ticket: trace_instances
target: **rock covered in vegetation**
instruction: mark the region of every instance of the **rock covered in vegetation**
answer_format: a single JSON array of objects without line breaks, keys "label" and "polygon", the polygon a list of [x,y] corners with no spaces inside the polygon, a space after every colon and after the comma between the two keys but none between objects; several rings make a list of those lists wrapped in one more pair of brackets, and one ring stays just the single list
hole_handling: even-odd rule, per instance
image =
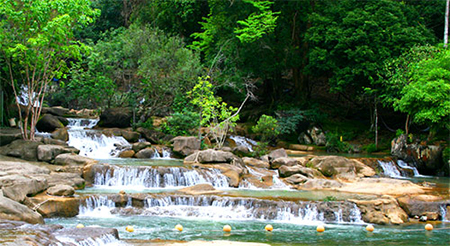
[{"label": "rock covered in vegetation", "polygon": [[44,114],[42,118],[37,122],[36,127],[40,132],[53,132],[57,129],[60,128],[64,128],[64,124],[62,123],[58,117],[50,114]]},{"label": "rock covered in vegetation", "polygon": [[195,137],[186,137],[178,136],[171,140],[172,143],[173,141],[173,150],[175,154],[178,154],[182,156],[186,156],[190,155],[196,151],[200,149],[201,144],[199,139]]},{"label": "rock covered in vegetation", "polygon": [[98,126],[103,127],[114,127],[123,128],[130,127],[132,118],[132,110],[129,108],[109,108],[102,112],[100,116],[100,120],[98,124]]}]

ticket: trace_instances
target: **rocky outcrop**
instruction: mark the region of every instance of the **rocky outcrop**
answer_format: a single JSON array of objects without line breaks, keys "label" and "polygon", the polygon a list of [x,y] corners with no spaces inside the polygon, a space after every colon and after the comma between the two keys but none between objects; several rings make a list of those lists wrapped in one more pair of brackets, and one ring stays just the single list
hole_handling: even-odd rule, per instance
[{"label": "rocky outcrop", "polygon": [[155,150],[153,148],[149,147],[144,149],[143,149],[136,153],[135,156],[137,158],[147,158],[145,159],[152,158],[154,156],[155,152]]},{"label": "rocky outcrop", "polygon": [[95,160],[90,158],[74,154],[70,153],[64,153],[66,154],[61,154],[56,157],[55,160],[55,165],[70,166],[83,166],[89,164],[97,163],[98,161]]},{"label": "rocky outcrop", "polygon": [[286,157],[280,157],[275,159],[270,162],[270,168],[275,169],[277,169],[283,166],[293,166],[300,165],[300,163],[297,159]]},{"label": "rocky outcrop", "polygon": [[44,114],[42,118],[37,122],[36,127],[40,132],[53,132],[57,129],[60,128],[64,128],[64,124],[62,123],[58,117],[50,114]]},{"label": "rocky outcrop", "polygon": [[78,215],[79,211],[80,199],[72,197],[61,197],[49,195],[41,194],[36,196],[35,196],[28,199],[27,204],[28,206],[33,208],[40,214],[45,218],[58,217],[73,217]]},{"label": "rocky outcrop", "polygon": [[276,159],[282,157],[288,157],[287,153],[286,153],[285,149],[281,148],[282,149],[277,149],[272,151],[268,154],[268,158],[269,162],[271,162]]},{"label": "rocky outcrop", "polygon": [[0,186],[4,196],[16,201],[21,202],[28,196],[34,195],[46,189],[47,189],[48,185],[47,180],[43,178],[31,177],[24,175],[11,174],[13,175],[9,175],[0,177]]},{"label": "rocky outcrop", "polygon": [[219,150],[208,149],[206,150],[199,151],[193,154],[192,154],[185,158],[185,161],[190,162],[196,162],[204,164],[221,163],[231,163],[239,158],[230,152],[227,152]]},{"label": "rocky outcrop", "polygon": [[43,224],[44,222],[43,218],[40,214],[33,211],[28,207],[6,197],[0,196],[0,219],[9,220],[20,221],[24,221],[33,224]]},{"label": "rocky outcrop", "polygon": [[120,151],[119,157],[122,158],[130,158],[134,156],[135,155],[135,151],[133,150],[125,150],[121,152]]},{"label": "rocky outcrop", "polygon": [[336,190],[354,193],[366,194],[387,195],[398,197],[399,196],[424,194],[427,190],[423,187],[415,184],[408,180],[402,180],[387,178],[362,178],[354,182],[344,183],[345,185]]},{"label": "rocky outcrop", "polygon": [[50,114],[56,116],[65,116],[69,114],[70,110],[66,108],[64,108],[60,106],[57,106],[53,107],[43,107],[42,110],[42,114]]},{"label": "rocky outcrop", "polygon": [[218,190],[213,187],[212,185],[208,184],[199,184],[197,185],[185,188],[179,190],[177,191],[188,195],[208,195],[221,193],[222,192]]},{"label": "rocky outcrop", "polygon": [[402,224],[408,221],[408,215],[400,207],[396,200],[392,198],[385,198],[374,200],[348,200],[355,203],[361,211],[361,214],[364,221],[368,223],[381,224]]},{"label": "rocky outcrop", "polygon": [[109,108],[102,112],[100,116],[100,120],[98,124],[98,126],[103,127],[114,127],[123,128],[130,127],[131,122],[132,118],[132,110],[129,108]]},{"label": "rocky outcrop", "polygon": [[243,157],[242,159],[245,165],[250,166],[262,168],[267,168],[267,170],[270,166],[270,164],[261,160],[253,158],[247,157]]},{"label": "rocky outcrop", "polygon": [[433,196],[429,195],[418,195],[414,196],[404,196],[396,199],[400,206],[411,218],[416,217],[420,217],[425,216],[428,220],[447,219],[443,217],[447,215],[447,207],[450,207],[450,200],[442,201],[440,197]]},{"label": "rocky outcrop", "polygon": [[357,177],[372,176],[376,174],[374,170],[366,166],[361,162],[343,157],[337,156],[319,156],[310,160],[308,164],[320,171],[324,176],[338,179],[351,180],[357,178]]},{"label": "rocky outcrop", "polygon": [[15,140],[17,140],[22,139],[22,135],[20,129],[14,128],[3,128],[1,129],[0,130],[0,146],[3,146],[9,144]]},{"label": "rocky outcrop", "polygon": [[131,143],[137,143],[140,137],[140,133],[134,131],[130,128],[123,129],[117,128],[107,128],[102,131],[103,135],[110,136],[122,137],[126,140]]},{"label": "rocky outcrop", "polygon": [[37,148],[38,146],[43,144],[42,142],[36,141],[16,140],[11,143],[7,145],[0,148],[0,154],[8,156],[16,157],[21,159],[31,161],[35,161],[38,159],[37,156]]},{"label": "rocky outcrop", "polygon": [[47,189],[47,193],[48,195],[57,196],[62,196],[66,197],[73,196],[75,192],[74,188],[71,186],[67,185],[63,185],[59,184],[51,187]]},{"label": "rocky outcrop", "polygon": [[278,171],[279,171],[279,176],[283,178],[289,177],[295,174],[301,174],[310,179],[316,178],[323,179],[325,178],[323,174],[317,170],[316,169],[304,167],[300,165],[288,166],[284,165],[286,166],[281,166]]},{"label": "rocky outcrop", "polygon": [[69,139],[69,135],[66,127],[62,128],[59,128],[52,132],[51,137],[54,139],[61,140],[65,142],[67,142]]},{"label": "rocky outcrop", "polygon": [[183,137],[179,136],[171,140],[173,143],[173,149],[174,153],[182,156],[186,156],[190,155],[196,151],[200,149],[200,141],[198,138],[194,137]]},{"label": "rocky outcrop", "polygon": [[449,170],[448,163],[443,163],[442,159],[442,155],[443,147],[435,145],[430,145],[415,143],[408,144],[407,140],[407,136],[404,134],[397,138],[393,139],[391,143],[391,155],[398,158],[403,160],[408,163],[416,163],[418,171],[422,174],[433,175],[440,174],[449,175]]},{"label": "rocky outcrop", "polygon": [[71,153],[78,154],[79,150],[76,149],[71,147],[66,147],[59,145],[39,145],[37,148],[37,159],[41,161],[44,161],[49,162],[55,159],[55,157],[61,154],[66,153]]}]

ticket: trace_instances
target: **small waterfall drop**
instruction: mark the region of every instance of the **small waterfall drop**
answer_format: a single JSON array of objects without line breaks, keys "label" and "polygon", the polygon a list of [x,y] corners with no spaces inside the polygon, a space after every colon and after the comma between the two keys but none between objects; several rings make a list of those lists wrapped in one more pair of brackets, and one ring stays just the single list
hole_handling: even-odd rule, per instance
[{"label": "small waterfall drop", "polygon": [[86,199],[79,207],[79,212],[78,216],[81,217],[97,217],[101,218],[110,217],[114,216],[111,213],[111,209],[115,208],[115,204],[113,201],[109,200],[107,196],[91,196]]},{"label": "small waterfall drop", "polygon": [[169,150],[165,148],[161,148],[161,154],[156,147],[155,149],[154,147],[154,153],[152,157],[152,159],[171,159],[171,154],[170,150]]},{"label": "small waterfall drop", "polygon": [[450,222],[449,218],[448,220],[447,217],[447,208],[446,204],[444,204],[440,206],[441,217],[443,222]]},{"label": "small waterfall drop", "polygon": [[402,160],[398,160],[397,163],[398,166],[404,169],[408,169],[413,171],[415,177],[416,176],[421,176],[416,167],[410,166],[405,162]]},{"label": "small waterfall drop", "polygon": [[123,246],[127,245],[114,237],[114,236],[110,234],[107,234],[100,237],[92,238],[87,238],[83,240],[79,241],[76,241],[75,239],[65,236],[56,236],[56,239],[61,242],[66,244],[80,246],[103,246],[107,245],[112,246],[118,246],[123,245]]},{"label": "small waterfall drop", "polygon": [[401,173],[396,166],[392,161],[387,162],[379,160],[378,161],[379,165],[381,166],[384,172],[384,175],[395,178],[399,178],[403,177]]},{"label": "small waterfall drop", "polygon": [[233,135],[229,137],[236,143],[236,145],[240,146],[244,146],[251,152],[253,152],[253,146],[256,146],[257,144],[257,142],[251,139],[241,136],[239,136]]},{"label": "small waterfall drop", "polygon": [[[123,137],[119,137],[113,136],[110,137],[106,136],[99,131],[89,129],[93,127],[98,123],[98,119],[68,119],[69,121],[68,130],[69,138],[68,145],[80,150],[79,156],[80,155],[98,159],[108,159],[112,157],[116,157],[120,152],[121,149],[126,148],[131,146]],[[84,128],[88,128],[87,130]]]},{"label": "small waterfall drop", "polygon": [[228,188],[229,186],[228,179],[218,169],[190,169],[182,167],[127,167],[113,166],[110,168],[103,172],[97,172],[94,179],[94,185],[99,186],[108,186],[116,188],[121,187],[127,187],[135,189],[156,188],[163,188],[186,187],[204,183],[208,183],[217,188]]}]

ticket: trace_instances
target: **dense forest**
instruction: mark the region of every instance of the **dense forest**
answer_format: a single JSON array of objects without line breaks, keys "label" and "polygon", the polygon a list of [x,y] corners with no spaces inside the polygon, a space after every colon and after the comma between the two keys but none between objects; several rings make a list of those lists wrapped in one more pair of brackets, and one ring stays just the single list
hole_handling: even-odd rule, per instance
[{"label": "dense forest", "polygon": [[[102,110],[117,107],[128,107],[136,110],[137,118],[133,124],[142,126],[149,125],[152,116],[168,117],[165,131],[173,135],[196,134],[188,131],[196,126],[200,120],[205,124],[214,117],[257,126],[249,129],[270,142],[276,138],[296,143],[298,135],[312,125],[318,126],[327,132],[328,143],[335,143],[337,150],[346,151],[349,147],[342,143],[354,141],[372,150],[387,148],[391,139],[399,134],[405,133],[418,140],[431,142],[448,140],[450,124],[450,50],[443,46],[446,0],[373,0],[303,0],[293,1],[271,0],[155,0],[75,0],[27,1],[2,0],[0,10],[0,55],[2,102],[2,124],[7,126],[7,119],[18,116],[14,95],[25,89],[36,92],[38,101],[43,105]],[[30,118],[38,119],[41,111],[28,107]]]}]

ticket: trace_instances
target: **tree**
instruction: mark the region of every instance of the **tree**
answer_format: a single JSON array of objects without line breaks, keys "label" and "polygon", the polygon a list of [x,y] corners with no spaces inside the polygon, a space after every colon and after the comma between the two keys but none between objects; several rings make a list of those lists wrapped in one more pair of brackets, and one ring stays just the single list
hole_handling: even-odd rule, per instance
[{"label": "tree", "polygon": [[[47,87],[54,78],[62,78],[67,66],[66,61],[70,58],[79,59],[82,50],[86,50],[87,46],[72,39],[75,28],[91,23],[98,12],[90,7],[92,2],[88,0],[57,0],[39,1],[17,0],[1,0],[0,5],[0,51],[7,66],[10,84],[14,91],[20,119],[23,138],[33,140],[35,135],[35,127],[40,115]],[[20,113],[22,109],[19,104],[18,97],[20,88],[26,88],[28,96],[28,102],[24,110],[24,116]],[[31,130],[27,133],[29,123]]]}]

